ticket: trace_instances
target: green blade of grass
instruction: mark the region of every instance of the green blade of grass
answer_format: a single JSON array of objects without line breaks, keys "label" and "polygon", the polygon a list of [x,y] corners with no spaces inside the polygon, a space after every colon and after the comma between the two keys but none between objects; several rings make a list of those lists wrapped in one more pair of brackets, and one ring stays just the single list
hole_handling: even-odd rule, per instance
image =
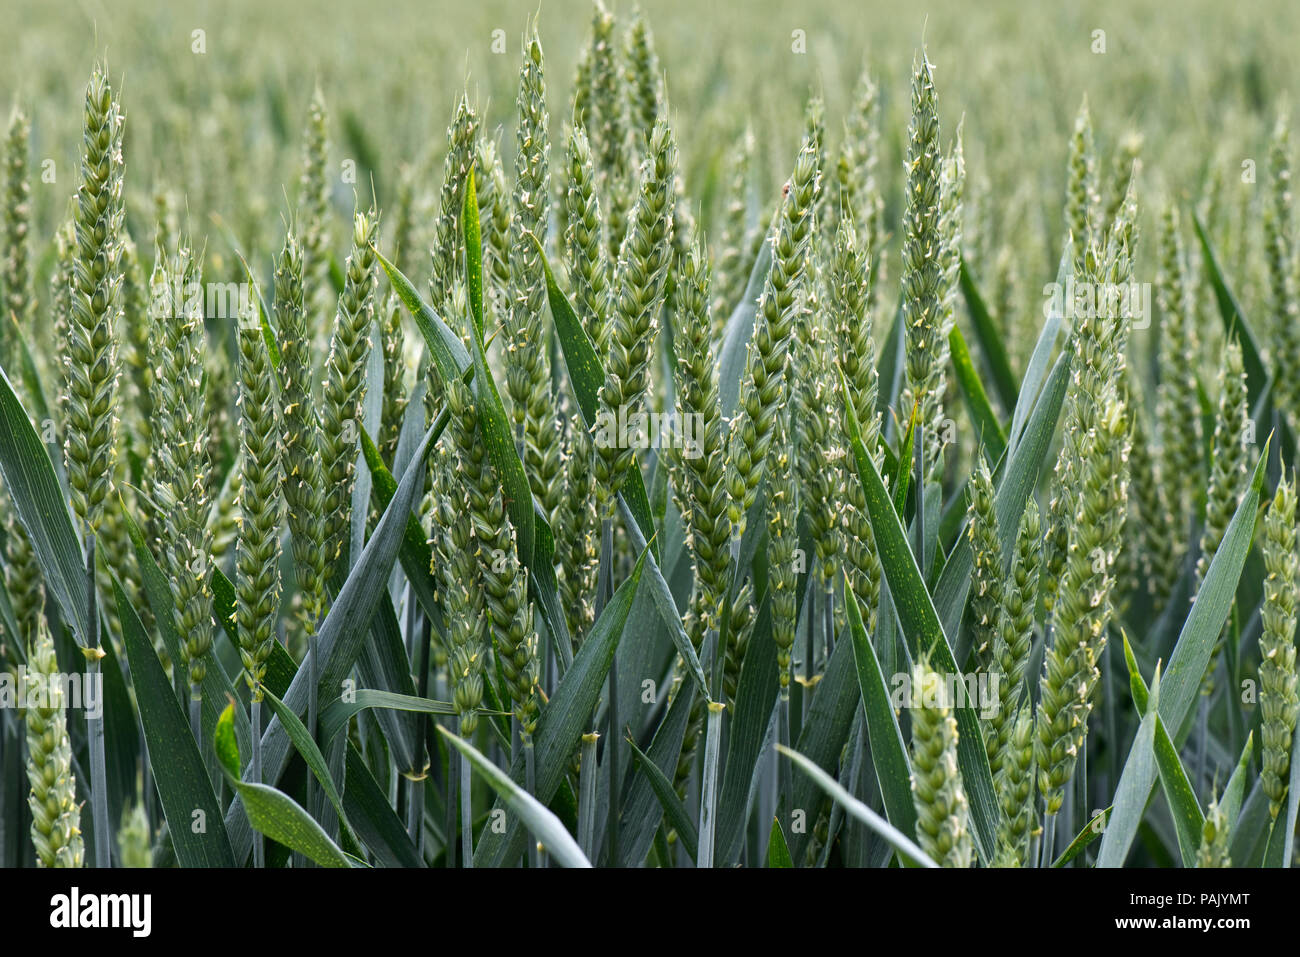
[{"label": "green blade of grass", "polygon": [[1220,265],[1216,251],[1202,224],[1199,213],[1193,210],[1192,216],[1193,226],[1202,250],[1204,264],[1213,289],[1225,330],[1228,334],[1237,336],[1241,346],[1243,363],[1247,377],[1249,405],[1253,408],[1266,387],[1269,378],[1256,337]]},{"label": "green blade of grass", "polygon": [[[842,402],[845,412],[851,448],[872,524],[883,571],[888,582],[892,600],[913,658],[929,653],[934,670],[942,674],[960,674],[942,625],[904,531],[873,462],[863,446],[852,402]],[[976,843],[982,861],[992,862],[1000,813],[994,793],[991,772],[977,716],[968,703],[955,710],[959,730],[958,759],[971,807]],[[848,391],[841,375],[842,396],[847,397]]]},{"label": "green blade of grass", "polygon": [[887,842],[898,854],[920,867],[937,868],[937,864],[909,838],[866,805],[854,797],[833,778],[813,762],[798,752],[777,744],[776,748],[809,776],[823,791],[844,808],[847,813],[863,823]]},{"label": "green blade of grass", "polygon": [[769,837],[767,856],[767,867],[772,868],[788,869],[794,866],[785,837],[778,818],[774,817]]},{"label": "green blade of grass", "polygon": [[910,786],[911,768],[906,749],[880,665],[868,636],[852,589],[847,589],[845,597],[860,691],[864,709],[872,763],[888,820],[903,833],[915,833],[916,813]]},{"label": "green blade of grass", "polygon": [[320,735],[323,741],[328,742],[347,726],[350,720],[361,711],[374,708],[398,710],[408,712],[451,716],[458,713],[453,703],[373,689],[359,689],[348,695],[347,701],[340,697],[334,699],[322,707],[320,719]]},{"label": "green blade of grass", "polygon": [[[603,688],[642,576],[648,551],[643,550],[630,576],[621,584],[595,624],[541,715],[534,737],[536,768],[536,797],[543,803],[551,802],[564,779],[583,732],[589,728],[591,716]],[[517,859],[524,852],[524,842],[516,821],[512,820],[503,834],[490,829],[480,837],[473,859],[476,867],[496,867]],[[525,780],[524,760],[521,753],[512,763],[510,777],[519,784]]]},{"label": "green blade of grass", "polygon": [[1235,828],[1241,809],[1244,797],[1246,780],[1249,773],[1250,761],[1253,750],[1253,730],[1248,735],[1239,760],[1224,790],[1220,803],[1223,808],[1230,832]]},{"label": "green blade of grass", "polygon": [[626,739],[636,758],[636,767],[645,775],[669,825],[675,829],[684,850],[693,862],[697,859],[698,835],[696,826],[667,776],[630,738]]},{"label": "green blade of grass", "polygon": [[[186,867],[234,867],[236,862],[212,785],[185,715],[138,617],[115,578],[114,593],[122,626],[122,641],[127,654],[154,779],[179,863]],[[233,719],[229,737],[234,740]],[[199,820],[203,827],[194,827]]]},{"label": "green blade of grass", "polygon": [[1052,864],[1052,868],[1060,868],[1072,860],[1101,836],[1112,813],[1113,808],[1109,807],[1099,813],[1090,820],[1064,851]]},{"label": "green blade of grass", "polygon": [[89,632],[85,561],[72,517],[49,455],[4,371],[0,368],[0,470],[8,496],[29,539],[47,589],[58,605],[63,620],[72,626],[78,643],[86,643]]},{"label": "green blade of grass", "polygon": [[[1194,867],[1204,824],[1204,817],[1187,774],[1176,749],[1163,723],[1157,713],[1154,738],[1154,745],[1158,776],[1173,819],[1181,858],[1184,867]],[[1145,715],[1149,693],[1127,638],[1123,635],[1123,649],[1129,672],[1130,687],[1137,710]]]},{"label": "green blade of grass", "polygon": [[333,841],[319,824],[289,796],[269,785],[242,781],[237,775],[241,765],[240,755],[233,728],[234,703],[230,703],[220,717],[214,737],[214,746],[229,783],[238,794],[253,828],[272,840],[307,857],[322,867],[347,868],[352,867],[352,860]]},{"label": "green blade of grass", "polygon": [[[1158,713],[1165,727],[1181,728],[1191,709],[1234,600],[1236,588],[1253,539],[1255,520],[1266,468],[1268,446],[1267,442],[1247,489],[1227,529],[1184,624],[1169,661]],[[1158,772],[1154,760],[1155,722],[1152,718],[1145,754],[1135,741],[1125,762],[1118,788],[1128,794],[1140,793],[1140,804],[1134,813],[1132,802],[1121,815],[1119,799],[1115,800],[1116,816],[1105,832],[1097,866],[1122,867],[1137,831],[1142,812]]]},{"label": "green blade of grass", "polygon": [[275,694],[265,691],[265,699],[276,716],[284,725],[294,746],[324,791],[334,810],[347,837],[357,844],[356,837],[344,807],[341,796],[330,773],[326,760],[300,719]]},{"label": "green blade of grass", "polygon": [[766,597],[759,609],[752,633],[742,661],[734,700],[728,716],[726,756],[718,801],[716,860],[719,865],[733,864],[742,851],[755,777],[755,769],[762,754],[778,692],[779,683],[775,644],[772,639],[770,604]]},{"label": "green blade of grass", "polygon": [[461,220],[463,228],[466,251],[465,260],[466,291],[478,340],[482,343],[484,335],[482,248],[482,239],[474,168],[471,164],[467,174]]},{"label": "green blade of grass", "polygon": [[1015,409],[1019,390],[1001,337],[968,265],[963,257],[960,262],[959,283],[976,331],[976,337],[989,368],[1002,407],[1008,410]]},{"label": "green blade of grass", "polygon": [[1006,438],[990,403],[986,392],[972,361],[967,344],[959,327],[954,325],[948,337],[951,359],[958,384],[972,421],[976,429],[978,441],[987,449],[991,460],[996,461],[1006,448]]},{"label": "green blade of grass", "polygon": [[[1048,312],[1028,364],[1018,392],[1009,435],[1009,447],[1014,450],[1019,444],[1022,432],[1026,426],[1030,415],[1039,404],[1039,390],[1048,372],[1048,364],[1056,345],[1063,319],[1063,300],[1058,304],[1054,299],[1049,304]],[[1067,239],[1058,267],[1055,285],[1058,290],[1064,290],[1072,272],[1073,255],[1071,242]]]},{"label": "green blade of grass", "polygon": [[438,729],[447,741],[470,761],[475,771],[487,781],[503,802],[544,847],[547,853],[565,867],[590,868],[591,864],[583,854],[576,841],[554,814],[517,784],[469,743],[440,725]]}]

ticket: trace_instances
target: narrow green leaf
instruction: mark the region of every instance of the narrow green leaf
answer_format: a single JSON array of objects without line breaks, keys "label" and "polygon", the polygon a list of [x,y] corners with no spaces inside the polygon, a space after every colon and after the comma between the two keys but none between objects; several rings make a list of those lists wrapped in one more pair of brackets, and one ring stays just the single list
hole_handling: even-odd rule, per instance
[{"label": "narrow green leaf", "polygon": [[787,757],[808,776],[849,814],[863,823],[887,842],[900,856],[921,867],[938,868],[937,864],[908,837],[842,787],[837,781],[802,754],[778,744],[777,751]]},{"label": "narrow green leaf", "polygon": [[264,689],[266,701],[276,716],[284,725],[295,748],[302,757],[320,785],[331,804],[347,837],[358,843],[342,802],[341,796],[330,773],[326,760],[300,719],[275,695]]},{"label": "narrow green leaf", "polygon": [[[1266,443],[1249,485],[1227,529],[1184,624],[1169,661],[1158,713],[1165,727],[1181,728],[1193,705],[1217,640],[1227,619],[1251,544],[1267,461],[1268,447]],[[1098,866],[1122,867],[1137,831],[1142,812],[1158,772],[1154,761],[1155,722],[1152,718],[1149,739],[1142,745],[1136,740],[1126,760],[1117,789],[1130,795],[1130,801],[1141,801],[1134,812],[1131,802],[1124,814],[1119,814],[1120,802],[1116,799],[1116,819],[1106,829],[1098,859]],[[1131,794],[1140,794],[1140,799],[1131,798]]]},{"label": "narrow green leaf", "polygon": [[1006,438],[990,403],[986,392],[972,361],[967,344],[959,327],[955,323],[949,334],[949,347],[956,378],[977,433],[978,440],[987,449],[990,459],[996,461],[1006,448]]},{"label": "narrow green leaf", "polygon": [[682,800],[678,797],[672,783],[664,772],[628,737],[626,741],[634,752],[637,762],[637,768],[645,774],[670,826],[675,829],[684,849],[693,862],[697,859],[698,834],[695,822],[687,812]]},{"label": "narrow green leaf", "polygon": [[465,740],[439,725],[438,730],[473,766],[498,794],[506,806],[516,815],[556,861],[566,867],[588,868],[592,867],[574,839],[555,815],[536,799],[530,795]]},{"label": "narrow green leaf", "polygon": [[[536,797],[543,803],[551,802],[570,769],[570,760],[576,752],[582,733],[588,729],[591,716],[603,688],[639,584],[648,552],[643,550],[631,574],[621,585],[593,627],[540,717],[534,739],[536,770]],[[503,835],[490,829],[481,836],[474,858],[475,867],[498,867],[517,859],[525,849],[517,821],[512,821]],[[525,780],[524,758],[520,753],[511,764],[510,777],[518,784]]]},{"label": "narrow green leaf", "polygon": [[436,370],[442,381],[446,382],[460,375],[472,364],[470,356],[462,341],[443,321],[421,297],[407,277],[372,246],[376,257],[385,272],[394,291],[412,316],[428,347]]},{"label": "narrow green leaf", "polygon": [[1234,830],[1240,813],[1244,797],[1246,779],[1248,775],[1253,748],[1253,731],[1248,734],[1239,760],[1227,784],[1220,802],[1225,814],[1230,832]]},{"label": "narrow green leaf", "polygon": [[904,833],[915,833],[916,813],[910,786],[911,774],[910,762],[881,668],[864,626],[856,599],[851,589],[846,589],[845,596],[860,692],[864,708],[872,762],[888,820]]},{"label": "narrow green leaf", "polygon": [[214,733],[214,751],[224,771],[232,777],[237,778],[241,772],[241,761],[239,745],[234,732],[234,713],[236,709],[233,700],[228,703],[219,716]]},{"label": "narrow green leaf", "polygon": [[741,666],[732,713],[728,716],[725,761],[717,800],[718,822],[715,859],[719,865],[733,864],[742,853],[755,779],[755,770],[764,749],[779,688],[775,643],[772,639],[770,602],[764,596]]},{"label": "narrow green leaf", "polygon": [[919,400],[913,406],[908,418],[907,426],[894,467],[893,481],[892,486],[894,490],[893,503],[895,511],[902,521],[905,511],[914,455],[914,446],[916,427],[919,414]]},{"label": "narrow green leaf", "polygon": [[1160,669],[1157,665],[1146,709],[1115,793],[1110,816],[1103,832],[1101,845],[1096,863],[1097,867],[1122,867],[1133,837],[1136,833],[1147,804],[1153,781],[1157,773],[1154,748],[1155,731],[1160,695]]},{"label": "narrow green leaf", "polygon": [[1193,210],[1192,215],[1193,224],[1203,255],[1204,264],[1212,286],[1226,332],[1239,340],[1247,378],[1249,402],[1252,409],[1267,385],[1268,375],[1256,337],[1220,265],[1216,251],[1201,221],[1199,213]]},{"label": "narrow green leaf", "polygon": [[[167,820],[178,862],[185,867],[232,867],[236,865],[220,808],[184,712],[134,609],[115,578],[114,592],[122,628],[122,642],[127,654],[155,784]],[[196,830],[193,826],[196,812],[201,812],[206,827]]]},{"label": "narrow green leaf", "polygon": [[1063,319],[1065,290],[1073,269],[1073,249],[1071,241],[1067,238],[1058,267],[1055,285],[1056,294],[1049,302],[1048,312],[1028,364],[1017,396],[1009,437],[1009,447],[1014,450],[1019,443],[1030,414],[1039,404],[1039,390],[1047,373],[1049,361],[1056,345]]},{"label": "narrow green leaf", "polygon": [[[872,459],[865,451],[851,401],[843,402],[851,447],[875,535],[878,552],[896,613],[914,659],[929,654],[933,669],[942,674],[959,675],[960,671],[900,521]],[[982,861],[992,862],[1000,810],[996,801],[988,759],[977,716],[968,702],[955,710],[959,731],[958,760],[971,805],[975,840]],[[841,373],[842,395],[847,398],[848,392]]]},{"label": "narrow green leaf", "polygon": [[316,820],[289,796],[271,786],[230,779],[230,784],[238,793],[253,828],[272,840],[307,857],[321,867],[348,868],[353,866],[353,860],[333,841]]},{"label": "narrow green leaf", "polygon": [[4,370],[0,369],[0,472],[9,498],[29,538],[46,587],[57,603],[62,618],[74,628],[77,641],[84,644],[89,633],[85,567],[81,544],[47,449],[33,427]]},{"label": "narrow green leaf", "polygon": [[725,325],[718,360],[719,372],[718,383],[720,403],[723,417],[731,418],[736,411],[749,342],[752,338],[757,312],[757,302],[771,267],[772,253],[770,229],[769,234],[762,242],[740,303],[736,304]]},{"label": "narrow green leaf", "polygon": [[1103,834],[1114,808],[1108,807],[1092,818],[1079,833],[1065,850],[1052,864],[1052,868],[1059,868],[1068,863]]},{"label": "narrow green leaf", "polygon": [[471,164],[468,172],[461,220],[463,226],[466,251],[465,262],[466,285],[470,307],[479,342],[483,341],[484,333],[482,250],[482,240],[474,168]]},{"label": "narrow green leaf", "polygon": [[793,862],[778,818],[774,816],[769,836],[767,862],[768,868],[793,868]]},{"label": "narrow green leaf", "polygon": [[360,689],[350,693],[346,701],[340,696],[322,707],[319,721],[321,739],[328,743],[347,726],[352,717],[364,710],[373,708],[390,709],[408,712],[451,716],[458,713],[453,703],[371,689]]},{"label": "narrow green leaf", "polygon": [[975,328],[976,336],[993,378],[993,382],[1003,409],[1014,409],[1018,396],[1017,383],[1002,338],[982,296],[967,263],[963,257],[960,264],[959,283]]},{"label": "narrow green leaf", "polygon": [[[1174,821],[1181,859],[1184,867],[1194,867],[1204,824],[1204,817],[1187,774],[1176,749],[1163,723],[1157,713],[1154,740],[1155,755],[1159,779]],[[1130,684],[1138,711],[1142,714],[1146,712],[1149,693],[1125,634],[1123,640],[1125,658],[1130,671]]]}]

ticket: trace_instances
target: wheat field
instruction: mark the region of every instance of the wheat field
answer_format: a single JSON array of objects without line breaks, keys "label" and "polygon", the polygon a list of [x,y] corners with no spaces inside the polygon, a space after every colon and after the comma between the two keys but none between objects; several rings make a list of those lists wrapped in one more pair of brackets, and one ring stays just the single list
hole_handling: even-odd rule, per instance
[{"label": "wheat field", "polygon": [[1300,803],[1295,636],[1300,583],[1294,466],[1300,397],[1300,246],[1291,189],[1292,7],[937,4],[926,10],[771,0],[711,9],[675,1],[386,5],[363,16],[303,0],[196,11],[89,2],[69,11],[13,0],[0,68],[5,127],[0,162],[0,861],[6,867],[980,867],[1290,867]]}]

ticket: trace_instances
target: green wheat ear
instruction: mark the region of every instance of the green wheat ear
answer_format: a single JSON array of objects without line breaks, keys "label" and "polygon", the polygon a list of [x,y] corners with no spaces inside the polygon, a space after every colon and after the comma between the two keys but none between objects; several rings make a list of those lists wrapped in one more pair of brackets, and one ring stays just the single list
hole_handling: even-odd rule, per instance
[{"label": "green wheat ear", "polygon": [[995,493],[987,462],[982,453],[969,484],[967,536],[971,544],[972,562],[971,606],[974,648],[979,669],[986,672],[994,659],[994,647],[999,629],[1003,595],[1003,564],[994,499]]},{"label": "green wheat ear", "polygon": [[1114,560],[1121,541],[1127,506],[1127,469],[1128,441],[1123,406],[1116,395],[1113,379],[1102,393],[1093,425],[1074,452],[1082,466],[1082,485],[1077,496],[1077,508],[1069,531],[1064,570],[1053,615],[1053,636],[1045,655],[1036,731],[1035,756],[1039,788],[1049,815],[1057,813],[1085,742],[1110,618]]},{"label": "green wheat ear", "polygon": [[324,475],[320,450],[320,435],[311,379],[313,364],[308,320],[304,252],[292,227],[288,232],[275,266],[273,309],[278,327],[278,341],[281,353],[279,372],[283,439],[280,445],[284,495],[300,599],[300,630],[310,640],[325,612],[327,567],[324,524],[320,519],[325,509]]},{"label": "green wheat ear", "polygon": [[[642,412],[650,385],[651,361],[656,341],[670,260],[677,156],[675,141],[666,122],[661,119],[654,128],[641,176],[637,201],[619,258],[611,306],[610,349],[605,381],[600,392],[600,412],[616,423],[621,417],[629,421]],[[601,518],[609,516],[629,469],[635,466],[635,450],[618,435],[603,435],[598,427],[594,468]]]},{"label": "green wheat ear", "polygon": [[325,477],[324,539],[326,560],[330,564],[346,558],[349,539],[349,520],[365,388],[365,371],[371,343],[370,327],[373,319],[376,264],[374,246],[378,233],[378,216],[373,208],[367,213],[358,212],[354,218],[352,250],[346,263],[344,288],[339,298],[325,374],[321,432],[321,462]]},{"label": "green wheat ear", "polygon": [[735,538],[743,536],[746,513],[755,502],[775,428],[775,418],[792,391],[786,381],[790,346],[804,288],[813,222],[812,214],[820,177],[816,144],[805,135],[781,209],[774,240],[772,261],[758,305],[753,335],[749,343],[737,410],[728,439],[728,471],[729,511]]},{"label": "green wheat ear", "polygon": [[[16,109],[9,124],[4,153],[4,209],[3,216],[4,254],[0,267],[0,365],[14,379],[19,353],[10,322],[22,330],[28,330],[35,303],[29,259],[31,206],[28,176],[28,146],[29,124],[24,113]],[[43,610],[44,592],[39,568],[31,541],[7,497],[0,490],[0,506],[3,510],[4,554],[3,579],[13,610],[17,633],[5,636],[17,651],[9,654],[0,641],[0,670],[21,660],[21,651],[30,641]]]},{"label": "green wheat ear", "polygon": [[112,488],[116,452],[118,371],[116,330],[121,309],[123,229],[123,161],[121,149],[124,119],[105,74],[97,67],[86,89],[81,182],[77,192],[75,222],[76,240],[70,313],[65,358],[66,424],[65,435],[68,481],[75,513],[90,532],[98,530]]},{"label": "green wheat ear", "polygon": [[297,200],[303,261],[304,307],[310,320],[309,326],[316,330],[329,308],[329,259],[331,244],[329,217],[329,186],[327,169],[329,156],[328,113],[321,87],[315,84],[303,134],[302,158]]},{"label": "green wheat ear", "polygon": [[957,760],[958,733],[950,702],[943,700],[943,679],[923,661],[916,664],[911,676],[913,693],[921,705],[912,709],[912,768],[911,787],[917,816],[916,833],[921,849],[942,867],[969,868],[975,857],[969,825],[969,809]]},{"label": "green wheat ear", "polygon": [[1160,374],[1156,410],[1162,454],[1168,465],[1166,476],[1172,516],[1173,539],[1179,551],[1173,556],[1173,568],[1180,567],[1191,535],[1192,520],[1202,467],[1202,424],[1196,383],[1184,371],[1196,367],[1200,350],[1193,308],[1193,292],[1180,230],[1180,219],[1177,206],[1170,202],[1162,216],[1159,246],[1160,268],[1157,274],[1157,289],[1163,317],[1158,358]]},{"label": "green wheat ear", "polygon": [[683,422],[698,422],[699,448],[683,451],[680,464],[682,512],[695,569],[700,611],[699,627],[704,630],[691,638],[699,651],[706,631],[717,628],[731,578],[731,525],[727,508],[722,418],[711,335],[709,266],[703,247],[697,239],[686,256],[678,258],[676,266],[678,306],[673,333],[677,347],[676,375],[678,410]]},{"label": "green wheat ear", "polygon": [[609,353],[608,320],[611,273],[591,146],[585,128],[576,124],[569,130],[566,166],[564,253],[572,291],[573,306],[598,354],[603,356]]},{"label": "green wheat ear", "polygon": [[517,558],[514,530],[502,499],[500,484],[479,431],[478,415],[469,386],[457,378],[446,383],[452,445],[456,451],[455,476],[466,496],[477,547],[477,574],[498,662],[523,738],[531,738],[541,708],[538,692],[540,680],[538,638],[532,619],[532,608],[527,599],[527,574]]},{"label": "green wheat ear", "polygon": [[152,495],[159,508],[162,552],[172,584],[177,632],[181,637],[182,662],[189,668],[189,681],[196,695],[206,673],[212,641],[212,598],[206,566],[212,553],[212,537],[209,527],[209,486],[212,468],[208,438],[208,401],[204,391],[206,345],[202,301],[191,293],[202,287],[197,259],[187,245],[181,242],[175,257],[169,264],[164,249],[157,248],[151,284],[151,320],[158,387]]},{"label": "green wheat ear", "polygon": [[1296,508],[1297,502],[1295,487],[1283,475],[1264,519],[1262,547],[1265,571],[1259,643],[1261,659],[1260,672],[1260,704],[1262,719],[1263,766],[1261,784],[1270,801],[1270,814],[1275,820],[1283,806],[1288,788],[1291,744],[1296,724],[1298,707],[1295,633],[1300,586],[1300,558],[1297,554]]},{"label": "green wheat ear", "polygon": [[1036,500],[1031,497],[1027,503],[1018,528],[1010,571],[1004,581],[992,649],[992,666],[1000,676],[997,709],[988,721],[985,737],[990,766],[996,782],[999,771],[1008,761],[1018,760],[1011,738],[1016,732],[1012,722],[1018,720],[1016,708],[1020,698],[1033,640],[1041,559],[1041,520]]},{"label": "green wheat ear", "polygon": [[[879,386],[873,333],[874,319],[870,303],[871,276],[869,247],[859,244],[852,213],[840,217],[834,250],[828,270],[828,295],[838,367],[843,373],[853,407],[861,428],[863,441],[878,470],[883,467],[883,452],[880,447],[881,417],[877,404]],[[847,456],[840,458],[841,486],[846,492],[844,514],[846,554],[846,580],[860,604],[868,633],[874,632],[880,591],[881,568],[861,483]]]},{"label": "green wheat ear", "polygon": [[1229,842],[1230,832],[1226,813],[1216,798],[1211,801],[1207,809],[1202,829],[1201,840],[1196,857],[1196,868],[1224,868],[1232,866],[1229,851]]},{"label": "green wheat ear", "polygon": [[899,402],[900,409],[919,408],[919,423],[923,429],[928,479],[939,475],[938,453],[941,447],[947,344],[946,313],[948,244],[956,224],[950,197],[955,198],[952,188],[945,190],[936,95],[931,68],[924,49],[914,63],[912,86],[912,115],[907,152],[908,173],[903,231],[902,278],[905,343],[905,381]]},{"label": "green wheat ear", "polygon": [[444,590],[448,626],[447,641],[449,674],[453,691],[453,700],[460,722],[460,734],[470,736],[477,726],[479,710],[482,704],[489,649],[483,618],[483,590],[478,586],[479,570],[473,521],[464,495],[454,486],[449,488],[439,503],[443,540],[442,552],[448,557],[441,567],[441,585]]},{"label": "green wheat ear", "polygon": [[45,867],[82,867],[84,847],[80,830],[80,805],[72,769],[72,755],[65,716],[61,675],[52,638],[44,620],[40,617],[28,653],[29,679],[35,678],[40,692],[39,702],[26,710],[27,774],[30,785],[28,804],[32,815],[31,834],[38,862]]},{"label": "green wheat ear", "polygon": [[1092,239],[1092,229],[1100,227],[1100,201],[1097,166],[1091,118],[1085,94],[1076,117],[1070,142],[1067,172],[1067,196],[1065,214],[1066,226],[1073,241],[1076,254],[1076,272],[1081,272],[1082,254]]},{"label": "green wheat ear", "polygon": [[240,435],[242,466],[240,505],[241,510],[236,561],[236,619],[238,626],[240,661],[254,702],[262,701],[266,665],[274,639],[280,601],[280,529],[282,516],[279,402],[269,349],[258,319],[257,306],[251,304],[248,314],[241,316],[238,337],[240,361]]},{"label": "green wheat ear", "polygon": [[549,157],[549,118],[545,103],[544,56],[535,26],[525,39],[517,102],[518,123],[513,200],[514,216],[511,223],[508,300],[505,322],[506,346],[505,360],[506,382],[518,448],[528,470],[530,481],[550,522],[556,521],[564,488],[560,481],[562,467],[557,406],[552,384],[544,275],[538,241],[544,241],[549,223],[550,180]]}]

